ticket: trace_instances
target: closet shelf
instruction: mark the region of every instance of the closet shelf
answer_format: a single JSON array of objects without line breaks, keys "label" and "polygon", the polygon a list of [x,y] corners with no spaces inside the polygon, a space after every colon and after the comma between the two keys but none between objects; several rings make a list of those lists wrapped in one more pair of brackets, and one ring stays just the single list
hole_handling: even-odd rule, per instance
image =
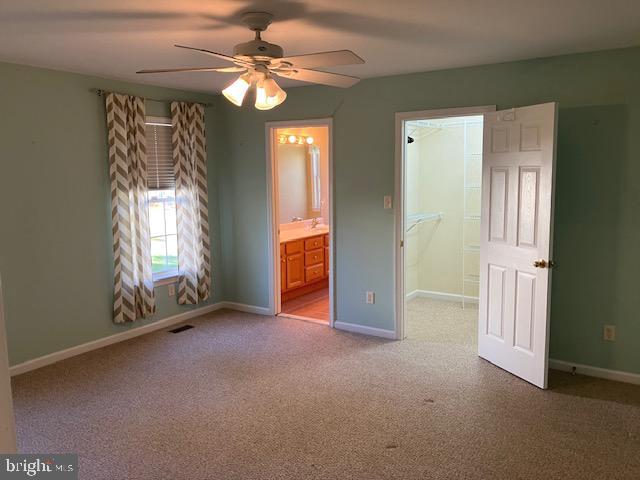
[{"label": "closet shelf", "polygon": [[409,225],[406,231],[409,232],[415,227],[420,224],[431,221],[439,221],[443,219],[444,214],[441,212],[426,212],[424,213],[408,215],[407,218],[407,222]]}]

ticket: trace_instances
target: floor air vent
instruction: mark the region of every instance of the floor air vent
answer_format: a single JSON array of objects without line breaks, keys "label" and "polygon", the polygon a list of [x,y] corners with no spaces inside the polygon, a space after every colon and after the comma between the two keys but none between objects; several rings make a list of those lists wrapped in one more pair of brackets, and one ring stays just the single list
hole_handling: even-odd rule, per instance
[{"label": "floor air vent", "polygon": [[168,331],[171,333],[178,333],[194,328],[192,325],[185,325],[181,326],[171,330]]}]

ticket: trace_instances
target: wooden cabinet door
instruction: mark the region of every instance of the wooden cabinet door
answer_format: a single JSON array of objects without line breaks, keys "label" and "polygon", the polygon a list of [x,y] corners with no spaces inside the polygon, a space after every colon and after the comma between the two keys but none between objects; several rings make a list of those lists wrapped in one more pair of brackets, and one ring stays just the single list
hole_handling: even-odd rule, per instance
[{"label": "wooden cabinet door", "polygon": [[292,254],[286,255],[286,283],[287,289],[292,289],[304,285],[305,281],[304,258],[303,252]]},{"label": "wooden cabinet door", "polygon": [[287,291],[287,286],[286,277],[287,279],[286,270],[286,258],[285,245],[281,243],[280,248],[280,264],[281,286],[281,292]]}]

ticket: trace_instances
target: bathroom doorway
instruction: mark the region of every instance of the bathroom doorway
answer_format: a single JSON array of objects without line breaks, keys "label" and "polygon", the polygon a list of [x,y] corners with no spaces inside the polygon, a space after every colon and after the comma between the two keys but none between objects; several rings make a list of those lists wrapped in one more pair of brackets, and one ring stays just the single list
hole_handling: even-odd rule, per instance
[{"label": "bathroom doorway", "polygon": [[270,276],[271,308],[274,314],[333,326],[333,270],[332,157],[331,118],[310,121],[274,122],[266,124],[268,180],[270,213]]},{"label": "bathroom doorway", "polygon": [[480,235],[483,133],[483,113],[487,107],[476,109],[456,109],[438,112],[425,112],[403,121],[404,183],[402,203],[404,223],[403,293],[402,304],[404,324],[403,338],[460,346],[476,350],[478,335],[478,303],[480,280]]}]

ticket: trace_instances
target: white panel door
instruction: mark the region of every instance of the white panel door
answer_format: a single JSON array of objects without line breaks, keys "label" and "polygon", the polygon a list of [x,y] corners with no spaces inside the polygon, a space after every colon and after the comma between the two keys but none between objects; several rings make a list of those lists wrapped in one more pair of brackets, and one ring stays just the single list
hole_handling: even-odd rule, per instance
[{"label": "white panel door", "polygon": [[478,352],[481,357],[541,388],[547,388],[551,268],[555,154],[556,146],[557,103],[538,105],[484,114],[484,124],[480,277],[479,332]]}]

